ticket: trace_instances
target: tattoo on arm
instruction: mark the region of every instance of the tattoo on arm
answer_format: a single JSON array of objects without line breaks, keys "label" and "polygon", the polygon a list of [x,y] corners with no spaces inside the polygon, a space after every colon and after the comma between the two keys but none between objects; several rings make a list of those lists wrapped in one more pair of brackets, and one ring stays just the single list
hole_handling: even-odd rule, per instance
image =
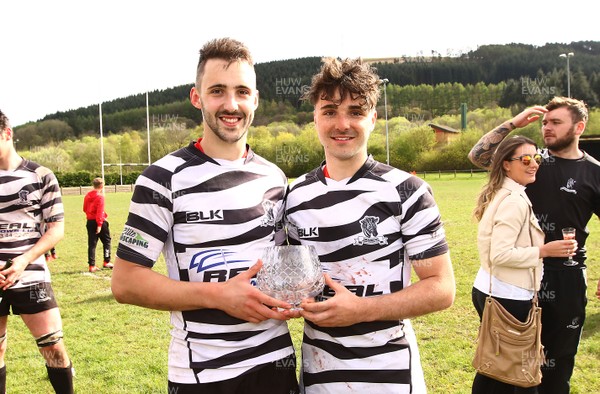
[{"label": "tattoo on arm", "polygon": [[470,155],[471,160],[474,164],[487,169],[491,166],[492,157],[498,146],[503,140],[512,130],[503,124],[484,135],[472,149]]}]

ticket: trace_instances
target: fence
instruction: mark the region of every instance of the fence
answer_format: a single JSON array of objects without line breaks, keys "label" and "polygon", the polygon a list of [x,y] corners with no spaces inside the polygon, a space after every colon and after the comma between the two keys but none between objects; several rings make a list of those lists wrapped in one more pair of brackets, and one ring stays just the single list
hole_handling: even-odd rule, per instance
[{"label": "fence", "polygon": [[[61,195],[85,195],[94,188],[91,186],[80,186],[78,187],[61,187]],[[105,193],[130,192],[133,192],[134,187],[133,183],[129,185],[107,185],[103,188]]]},{"label": "fence", "polygon": [[428,177],[433,177],[442,178],[443,175],[445,179],[446,178],[457,178],[463,175],[471,178],[475,176],[480,177],[484,177],[488,171],[483,169],[471,169],[467,170],[458,170],[444,171],[440,170],[436,171],[431,171],[413,172],[411,173],[425,179]]},{"label": "fence", "polygon": [[[440,179],[444,176],[444,179],[453,178],[455,179],[463,176],[472,178],[474,176],[483,178],[487,174],[487,170],[477,169],[469,169],[471,170],[435,171],[412,172],[412,174],[420,177],[424,179],[431,178],[436,178]],[[93,189],[92,186],[80,186],[78,187],[61,187],[61,191],[62,195],[84,195]],[[130,184],[128,185],[107,185],[104,187],[105,193],[129,192],[133,192],[134,184]]]}]

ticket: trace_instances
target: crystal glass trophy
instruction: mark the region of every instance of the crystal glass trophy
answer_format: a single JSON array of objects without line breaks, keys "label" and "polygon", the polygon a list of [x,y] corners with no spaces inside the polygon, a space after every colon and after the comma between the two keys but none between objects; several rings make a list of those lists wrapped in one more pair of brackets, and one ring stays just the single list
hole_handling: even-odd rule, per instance
[{"label": "crystal glass trophy", "polygon": [[296,311],[304,298],[317,296],[323,290],[324,282],[322,267],[314,247],[305,245],[286,245],[267,247],[262,253],[261,258],[263,265],[257,276],[257,288],[271,297],[290,303]]}]

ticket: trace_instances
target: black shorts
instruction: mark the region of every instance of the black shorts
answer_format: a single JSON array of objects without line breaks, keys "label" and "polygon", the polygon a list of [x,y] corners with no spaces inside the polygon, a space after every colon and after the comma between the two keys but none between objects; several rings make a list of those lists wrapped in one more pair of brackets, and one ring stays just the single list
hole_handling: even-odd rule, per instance
[{"label": "black shorts", "polygon": [[295,394],[299,393],[299,389],[296,374],[296,356],[293,354],[285,358],[274,362],[262,365],[239,376],[228,380],[210,383],[190,384],[185,384],[168,382],[168,392],[180,394],[196,394],[200,393],[219,394],[227,394],[231,393],[242,394],[266,393],[277,394]]},{"label": "black shorts", "polygon": [[27,287],[5,290],[1,296],[0,307],[0,316],[6,316],[10,314],[12,308],[12,314],[16,315],[25,314],[34,314],[57,307],[57,303],[55,297],[51,284],[47,282],[42,282]]}]

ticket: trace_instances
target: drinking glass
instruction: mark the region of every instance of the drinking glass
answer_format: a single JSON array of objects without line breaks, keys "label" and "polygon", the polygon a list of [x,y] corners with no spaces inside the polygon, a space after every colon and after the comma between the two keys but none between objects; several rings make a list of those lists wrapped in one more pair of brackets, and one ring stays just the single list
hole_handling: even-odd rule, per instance
[{"label": "drinking glass", "polygon": [[263,265],[257,276],[257,287],[266,294],[274,298],[287,302],[292,305],[292,310],[301,310],[299,306],[304,298],[315,297],[324,289],[324,280],[322,267],[315,248],[309,245],[285,245],[283,246],[274,246],[265,248],[261,256]]},{"label": "drinking glass", "polygon": [[[563,238],[564,240],[568,240],[575,239],[576,231],[576,229],[571,227],[567,227],[562,229]],[[563,263],[566,266],[573,266],[578,264],[577,262],[573,260],[572,256],[569,256],[567,261]]]}]

